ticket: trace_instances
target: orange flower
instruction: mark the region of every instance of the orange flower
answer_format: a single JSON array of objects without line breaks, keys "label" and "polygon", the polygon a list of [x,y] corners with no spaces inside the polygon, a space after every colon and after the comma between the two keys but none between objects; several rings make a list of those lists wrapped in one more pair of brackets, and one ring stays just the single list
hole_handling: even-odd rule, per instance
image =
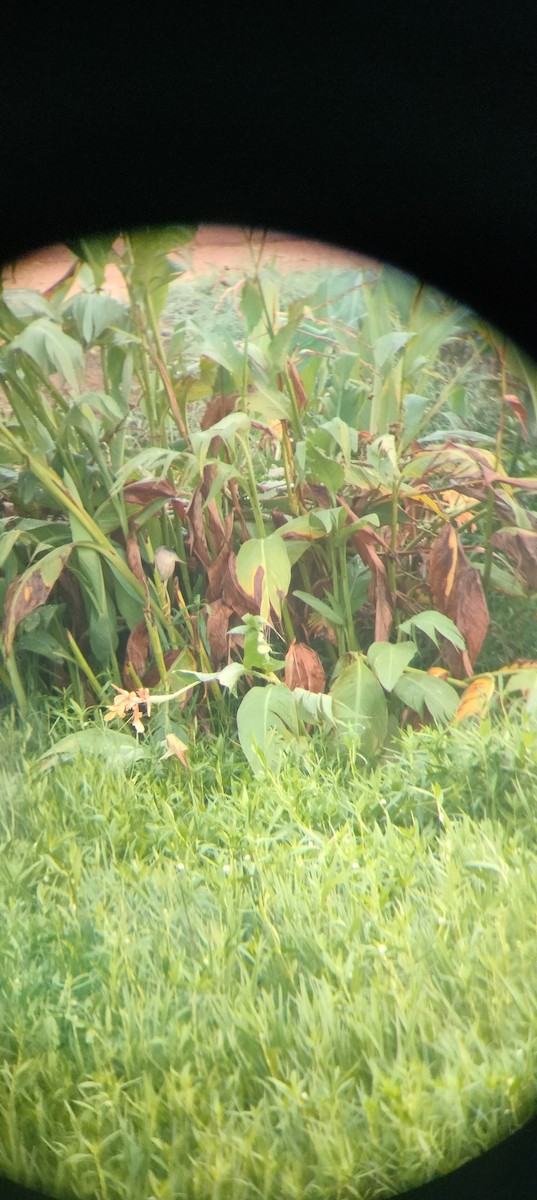
[{"label": "orange flower", "polygon": [[139,733],[144,733],[140,710],[140,703],[144,703],[146,707],[146,716],[150,717],[151,707],[151,699],[148,688],[143,687],[135,691],[128,691],[116,685],[112,685],[118,694],[113,704],[109,706],[104,716],[104,721],[109,721],[117,717],[122,718],[128,713],[132,713],[131,722],[135,730]]}]

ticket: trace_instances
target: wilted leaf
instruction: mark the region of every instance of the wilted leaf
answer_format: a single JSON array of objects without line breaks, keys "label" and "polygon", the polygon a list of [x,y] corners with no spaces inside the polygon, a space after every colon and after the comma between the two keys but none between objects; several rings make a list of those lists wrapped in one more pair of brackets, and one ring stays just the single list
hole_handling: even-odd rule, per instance
[{"label": "wilted leaf", "polygon": [[291,690],[301,688],[313,693],[322,693],[325,689],[326,682],[324,669],[316,652],[310,647],[303,643],[292,642],[285,656],[285,669],[284,680],[287,687]]},{"label": "wilted leaf", "polygon": [[203,514],[203,496],[200,484],[194,490],[190,504],[186,512],[186,518],[189,529],[189,548],[206,569],[211,563],[211,556],[207,544]]},{"label": "wilted leaf", "polygon": [[385,567],[375,548],[375,543],[382,541],[372,530],[364,529],[359,531],[352,537],[352,541],[364,563],[373,572],[375,591],[375,623],[374,642],[384,642],[388,640],[393,620],[390,591]]},{"label": "wilted leaf", "polygon": [[72,544],[54,549],[28,568],[23,574],[12,581],[6,592],[3,628],[4,651],[6,656],[10,654],[18,625],[28,614],[41,605],[45,604],[52,588],[60,576],[73,548]]},{"label": "wilted leaf", "polygon": [[234,411],[238,393],[228,396],[222,394],[216,395],[208,402],[200,422],[200,428],[205,431],[209,429],[225,417]]},{"label": "wilted leaf", "polygon": [[122,677],[126,688],[132,688],[133,681],[129,671],[130,664],[141,681],[146,671],[150,647],[150,640],[146,620],[141,620],[130,632],[126,647],[124,664],[122,672]]},{"label": "wilted leaf", "polygon": [[124,498],[127,503],[138,504],[145,506],[160,498],[166,499],[175,497],[176,493],[174,487],[165,479],[148,479],[126,484],[123,490]]},{"label": "wilted leaf", "polygon": [[493,534],[490,540],[492,545],[505,553],[507,557],[513,561],[517,573],[532,591],[537,591],[537,532],[532,532],[514,527],[500,530]]},{"label": "wilted leaf", "polygon": [[467,651],[459,651],[450,643],[444,642],[441,648],[442,654],[453,675],[459,678],[472,673],[472,667],[480,651],[488,629],[489,614],[479,572],[470,566],[456,530],[450,525],[444,527],[431,548],[429,584],[435,607],[453,620],[466,642]]},{"label": "wilted leaf", "polygon": [[489,706],[490,700],[495,690],[494,678],[490,675],[485,675],[474,680],[463,693],[454,716],[457,723],[474,715],[483,716]]},{"label": "wilted leaf", "polygon": [[290,358],[287,361],[287,367],[292,386],[296,404],[299,411],[306,409],[308,405],[308,397],[298,370],[294,362]]},{"label": "wilted leaf", "polygon": [[222,584],[222,598],[225,604],[235,613],[242,618],[247,611],[253,614],[259,611],[255,599],[252,599],[239,583],[236,568],[236,556],[232,551],[227,559],[226,568]]},{"label": "wilted leaf", "polygon": [[185,768],[189,769],[189,765],[186,758],[186,754],[189,750],[189,746],[181,740],[178,736],[173,733],[166,734],[165,742],[167,747],[166,751],[162,756],[162,760],[174,755]]},{"label": "wilted leaf", "polygon": [[511,411],[518,421],[525,436],[527,436],[528,416],[527,410],[521,400],[516,395],[510,394],[505,394],[503,397],[504,403],[508,405]]},{"label": "wilted leaf", "polygon": [[230,618],[233,610],[220,598],[210,603],[210,612],[207,618],[207,636],[209,644],[211,665],[215,668],[219,667],[228,657],[229,647],[228,631]]}]

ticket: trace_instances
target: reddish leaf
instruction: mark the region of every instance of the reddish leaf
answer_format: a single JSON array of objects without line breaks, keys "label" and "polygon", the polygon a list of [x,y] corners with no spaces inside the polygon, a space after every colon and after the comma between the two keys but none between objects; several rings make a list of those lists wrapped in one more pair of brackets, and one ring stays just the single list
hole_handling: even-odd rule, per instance
[{"label": "reddish leaf", "polygon": [[210,610],[207,620],[207,635],[209,643],[211,664],[216,669],[229,658],[229,643],[228,634],[229,620],[232,614],[232,610],[223,600],[219,599],[211,603]]},{"label": "reddish leaf", "polygon": [[532,591],[537,591],[537,533],[520,529],[504,530],[494,533],[490,539],[493,546],[502,551],[514,562],[517,573],[524,581]]},{"label": "reddish leaf", "polygon": [[126,502],[145,506],[159,498],[175,498],[175,489],[171,483],[165,479],[158,480],[154,479],[148,479],[140,481],[128,483],[124,489],[124,497]]},{"label": "reddish leaf", "polygon": [[353,536],[352,541],[365,564],[373,572],[375,595],[375,641],[388,641],[393,619],[390,590],[385,567],[375,548],[374,543],[384,544],[379,535],[375,534],[373,530],[364,529],[359,531]]},{"label": "reddish leaf", "polygon": [[28,615],[37,608],[45,604],[54,585],[60,576],[72,550],[72,545],[52,550],[40,560],[11,582],[7,590],[4,603],[4,618],[3,627],[4,651],[6,657],[10,654],[18,625]]},{"label": "reddish leaf", "polygon": [[525,437],[527,437],[528,413],[523,403],[516,395],[510,394],[505,394],[503,397],[504,402],[509,406],[513,414],[519,422]]},{"label": "reddish leaf", "polygon": [[209,552],[206,539],[203,515],[203,497],[201,488],[199,484],[194,490],[190,504],[186,512],[186,517],[189,528],[189,546],[192,552],[206,569],[211,564],[211,556]]},{"label": "reddish leaf", "polygon": [[223,581],[222,594],[222,598],[227,606],[241,618],[246,612],[254,614],[259,613],[259,608],[256,604],[255,600],[249,596],[239,583],[236,572],[236,554],[230,553],[227,563],[227,570]]},{"label": "reddish leaf", "polygon": [[308,405],[308,398],[297,367],[291,359],[287,359],[287,367],[293,390],[297,407],[302,412]]},{"label": "reddish leaf", "polygon": [[434,606],[438,611],[451,618],[466,641],[467,651],[460,651],[445,639],[440,639],[443,657],[453,676],[461,678],[472,673],[472,667],[479,653],[488,629],[489,615],[479,572],[470,565],[456,530],[450,525],[446,525],[432,545],[429,566],[429,582]]},{"label": "reddish leaf", "polygon": [[221,394],[213,396],[206,406],[202,417],[200,421],[200,426],[201,430],[206,431],[234,410],[238,394],[227,396]]},{"label": "reddish leaf", "polygon": [[137,538],[135,534],[130,533],[126,540],[126,557],[128,566],[137,580],[147,589],[147,579],[143,567]]},{"label": "reddish leaf", "polygon": [[284,680],[287,687],[292,690],[298,687],[317,693],[324,693],[326,684],[325,673],[317,653],[304,643],[292,642],[285,656],[285,669]]},{"label": "reddish leaf", "polygon": [[133,686],[133,680],[128,669],[131,664],[138,678],[142,680],[146,670],[150,647],[150,639],[146,623],[143,619],[131,631],[128,638],[122,675],[123,681],[127,690]]},{"label": "reddish leaf", "polygon": [[[156,687],[160,682],[160,673],[157,666],[153,666],[144,676],[142,680],[144,687],[150,689]],[[167,672],[169,672],[180,656],[184,656],[185,652],[183,649],[174,649],[164,653],[164,662]],[[185,693],[185,698],[181,700],[181,707],[186,703],[187,695]],[[189,663],[187,670],[195,669],[194,665]]]}]

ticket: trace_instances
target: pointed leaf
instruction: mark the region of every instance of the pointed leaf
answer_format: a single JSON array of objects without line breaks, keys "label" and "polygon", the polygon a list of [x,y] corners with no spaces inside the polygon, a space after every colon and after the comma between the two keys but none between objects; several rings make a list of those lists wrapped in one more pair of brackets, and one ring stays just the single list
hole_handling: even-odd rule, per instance
[{"label": "pointed leaf", "polygon": [[59,372],[74,391],[78,391],[79,383],[83,370],[83,358],[81,346],[54,322],[44,317],[31,322],[10,344],[10,351],[19,349],[24,352],[45,372]]},{"label": "pointed leaf", "polygon": [[254,773],[258,775],[263,773],[263,762],[272,770],[276,769],[289,743],[300,736],[300,729],[293,694],[283,685],[269,685],[265,687],[254,687],[246,694],[239,707],[237,714],[237,728],[242,749]]},{"label": "pointed leaf", "polygon": [[411,668],[404,672],[393,689],[393,693],[407,706],[422,716],[425,707],[435,721],[446,722],[452,718],[457,708],[459,698],[455,689],[442,678]]},{"label": "pointed leaf", "polygon": [[360,744],[360,748],[367,757],[374,754],[385,740],[388,722],[388,714],[385,696],[381,686],[370,669],[361,658],[357,658],[339,673],[330,690],[333,701],[333,716],[342,729],[356,737]]},{"label": "pointed leaf", "polygon": [[51,766],[58,759],[73,759],[78,756],[103,758],[110,768],[129,766],[147,756],[145,748],[131,735],[109,730],[95,728],[83,730],[68,735],[60,740],[40,757],[43,767]]},{"label": "pointed leaf", "polygon": [[383,687],[387,691],[392,691],[403,672],[417,652],[417,646],[412,642],[403,642],[396,644],[384,642],[375,642],[369,647],[367,658],[369,663]]}]

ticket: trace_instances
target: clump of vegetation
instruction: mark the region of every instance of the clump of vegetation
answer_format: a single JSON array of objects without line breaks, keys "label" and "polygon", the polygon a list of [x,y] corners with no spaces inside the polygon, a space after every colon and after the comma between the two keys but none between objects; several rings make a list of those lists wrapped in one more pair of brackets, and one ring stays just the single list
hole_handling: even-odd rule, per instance
[{"label": "clump of vegetation", "polygon": [[[174,228],[82,242],[76,246],[79,293],[69,298],[70,277],[47,295],[12,291],[3,296],[0,314],[0,379],[5,398],[0,425],[2,500],[0,564],[3,613],[1,683],[23,712],[31,691],[71,685],[79,704],[108,702],[112,716],[129,716],[139,734],[151,707],[166,704],[158,725],[173,753],[190,742],[177,704],[196,689],[198,714],[208,729],[236,711],[240,742],[253,767],[275,763],[287,745],[319,726],[370,756],[383,746],[394,724],[450,720],[490,704],[503,670],[504,691],[523,690],[532,709],[536,704],[535,663],[505,647],[503,661],[491,662],[486,650],[491,610],[498,595],[527,606],[537,591],[537,522],[529,502],[537,490],[533,474],[537,402],[534,367],[469,312],[392,270],[351,270],[318,277],[309,296],[297,293],[283,306],[281,279],[252,253],[252,269],[215,300],[211,322],[207,294],[201,321],[189,301],[176,316],[181,284],[168,291],[181,268],[167,256],[194,233]],[[467,426],[486,378],[495,434]],[[125,283],[125,303],[101,291],[106,263],[118,265]],[[109,686],[121,689],[113,705]]]}]

